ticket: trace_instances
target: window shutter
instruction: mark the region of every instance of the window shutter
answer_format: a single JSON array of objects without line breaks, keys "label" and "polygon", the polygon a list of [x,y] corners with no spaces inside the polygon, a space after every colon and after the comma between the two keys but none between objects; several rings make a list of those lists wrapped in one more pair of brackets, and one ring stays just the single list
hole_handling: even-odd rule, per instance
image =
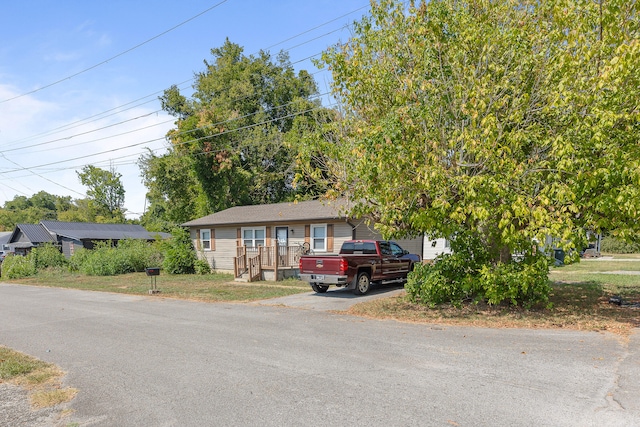
[{"label": "window shutter", "polygon": [[237,246],[242,246],[242,233],[241,228],[237,228]]},{"label": "window shutter", "polygon": [[310,243],[310,225],[305,225],[305,241],[306,243]]},{"label": "window shutter", "polygon": [[266,247],[270,247],[271,245],[271,227],[267,226],[266,228],[265,235],[266,239],[265,240],[265,245]]},{"label": "window shutter", "polygon": [[211,233],[210,238],[210,247],[211,251],[214,251],[215,249],[215,229],[211,229],[210,232]]},{"label": "window shutter", "polygon": [[196,249],[199,251],[201,249],[200,230],[201,229],[195,229],[196,237]]},{"label": "window shutter", "polygon": [[333,252],[334,248],[334,225],[332,224],[327,224],[327,251],[329,252]]}]

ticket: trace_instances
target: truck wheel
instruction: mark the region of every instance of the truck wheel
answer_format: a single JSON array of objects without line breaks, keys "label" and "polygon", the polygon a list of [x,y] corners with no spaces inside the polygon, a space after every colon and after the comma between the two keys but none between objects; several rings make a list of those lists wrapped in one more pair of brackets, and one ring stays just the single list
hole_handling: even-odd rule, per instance
[{"label": "truck wheel", "polygon": [[357,295],[364,295],[369,291],[371,282],[370,281],[370,275],[366,272],[360,272],[357,277],[356,286],[353,292]]},{"label": "truck wheel", "polygon": [[326,293],[329,287],[328,285],[322,285],[314,283],[312,283],[311,286],[314,292],[315,291],[317,293]]}]

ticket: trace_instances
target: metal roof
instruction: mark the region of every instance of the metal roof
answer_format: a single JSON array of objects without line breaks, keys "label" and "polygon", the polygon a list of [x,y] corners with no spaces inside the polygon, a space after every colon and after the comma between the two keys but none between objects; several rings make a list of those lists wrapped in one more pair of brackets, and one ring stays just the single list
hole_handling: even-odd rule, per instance
[{"label": "metal roof", "polygon": [[300,221],[311,221],[343,219],[348,219],[345,209],[349,204],[343,199],[332,201],[315,200],[298,202],[289,202],[274,204],[243,206],[234,207],[203,217],[181,224],[188,227],[201,226],[208,226],[254,224],[269,223],[286,223]]},{"label": "metal roof", "polygon": [[70,222],[48,221],[41,221],[42,226],[56,235],[79,240],[95,239],[100,240],[139,239],[153,239],[159,234],[163,236],[167,233],[155,233],[149,232],[140,225],[128,224],[109,224],[87,223]]},{"label": "metal roof", "polygon": [[43,225],[39,224],[17,224],[16,227],[8,242],[15,243],[15,238],[20,230],[28,239],[32,243],[37,243],[54,242],[56,241]]},{"label": "metal roof", "polygon": [[1,247],[2,245],[7,244],[12,234],[12,232],[0,232],[0,249],[2,249]]}]

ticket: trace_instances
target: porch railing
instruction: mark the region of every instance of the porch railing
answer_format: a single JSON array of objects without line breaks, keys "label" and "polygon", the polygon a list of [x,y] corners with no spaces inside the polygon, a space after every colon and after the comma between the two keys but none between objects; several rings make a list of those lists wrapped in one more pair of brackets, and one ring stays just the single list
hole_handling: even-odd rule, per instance
[{"label": "porch railing", "polygon": [[277,245],[266,247],[256,247],[238,246],[236,250],[236,256],[234,259],[234,271],[236,279],[246,274],[249,276],[247,280],[252,281],[260,277],[262,270],[275,270],[277,278],[277,270],[281,268],[293,268],[298,267],[298,263],[302,252],[300,246],[281,246]]}]

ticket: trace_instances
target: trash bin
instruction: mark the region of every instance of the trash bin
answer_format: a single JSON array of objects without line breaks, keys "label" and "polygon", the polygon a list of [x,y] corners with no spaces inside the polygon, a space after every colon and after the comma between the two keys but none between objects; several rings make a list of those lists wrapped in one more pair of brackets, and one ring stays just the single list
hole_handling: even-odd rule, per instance
[{"label": "trash bin", "polygon": [[559,263],[564,264],[565,258],[565,254],[564,250],[560,249],[554,249],[554,257]]}]

